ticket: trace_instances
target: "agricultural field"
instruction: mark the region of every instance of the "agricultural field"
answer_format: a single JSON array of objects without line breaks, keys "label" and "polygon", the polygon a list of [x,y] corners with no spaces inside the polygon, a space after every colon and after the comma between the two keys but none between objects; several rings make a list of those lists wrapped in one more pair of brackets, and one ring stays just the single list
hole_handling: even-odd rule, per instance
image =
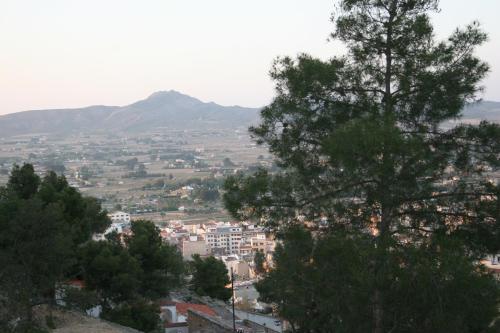
[{"label": "agricultural field", "polygon": [[96,197],[108,211],[123,210],[132,214],[133,218],[142,218],[161,223],[171,220],[182,220],[186,223],[198,223],[208,220],[217,220],[226,221],[230,218],[221,205],[221,186],[225,177],[239,171],[246,172],[261,166],[270,166],[272,162],[266,149],[255,144],[245,129],[241,128],[229,131],[217,130],[173,131],[143,133],[136,135],[100,133],[63,136],[40,135],[20,136],[0,140],[0,184],[6,184],[12,164],[32,163],[41,177],[50,169],[65,176],[70,184],[86,195]]}]

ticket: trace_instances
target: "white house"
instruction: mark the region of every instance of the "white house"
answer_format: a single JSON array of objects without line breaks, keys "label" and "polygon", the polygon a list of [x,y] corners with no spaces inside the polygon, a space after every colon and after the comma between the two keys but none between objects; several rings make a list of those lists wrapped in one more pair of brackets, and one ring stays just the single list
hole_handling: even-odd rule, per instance
[{"label": "white house", "polygon": [[131,220],[130,215],[130,214],[120,211],[118,211],[107,215],[113,223],[130,223]]}]

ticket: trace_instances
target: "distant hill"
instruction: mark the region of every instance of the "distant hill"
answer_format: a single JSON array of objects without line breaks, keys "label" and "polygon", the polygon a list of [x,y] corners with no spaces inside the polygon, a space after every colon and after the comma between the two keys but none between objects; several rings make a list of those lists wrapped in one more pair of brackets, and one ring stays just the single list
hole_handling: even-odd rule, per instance
[{"label": "distant hill", "polygon": [[487,120],[494,122],[500,122],[500,102],[486,101],[475,103],[470,105],[464,110],[463,117],[464,120],[476,121]]},{"label": "distant hill", "polygon": [[[172,90],[157,92],[145,99],[126,106],[95,106],[73,109],[59,109],[26,111],[0,116],[0,137],[5,137],[30,134],[59,134],[85,132],[132,132],[136,133],[160,129],[174,129],[178,130],[193,129],[232,129],[240,127],[246,128],[251,125],[259,123],[259,109],[234,106],[222,106],[211,102],[206,103],[184,94]],[[464,111],[463,122],[476,123],[484,119],[500,123],[500,102],[485,101],[467,106]]]},{"label": "distant hill", "polygon": [[59,109],[26,111],[0,116],[0,137],[4,137],[28,134],[42,134],[108,131],[117,132],[140,132],[163,128],[180,130],[189,129],[232,129],[258,123],[259,109],[234,106],[222,106],[211,102],[207,103],[172,90],[157,92],[145,99],[123,107],[113,106],[94,106],[72,109]]},{"label": "distant hill", "polygon": [[450,128],[455,126],[459,123],[469,124],[473,124],[478,125],[481,121],[486,120],[493,122],[500,123],[500,102],[486,101],[476,102],[478,103],[469,104],[463,111],[461,119],[444,122],[442,125],[443,128]]}]

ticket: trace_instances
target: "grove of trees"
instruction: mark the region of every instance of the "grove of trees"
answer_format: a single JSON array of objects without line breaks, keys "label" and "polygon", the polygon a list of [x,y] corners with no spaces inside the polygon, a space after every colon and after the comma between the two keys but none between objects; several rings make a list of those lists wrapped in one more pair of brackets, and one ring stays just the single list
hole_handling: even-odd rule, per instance
[{"label": "grove of trees", "polygon": [[92,233],[103,232],[110,222],[106,214],[95,199],[82,197],[78,191],[68,185],[65,178],[50,171],[42,180],[35,172],[32,165],[26,164],[21,167],[14,165],[7,185],[0,188],[0,309],[0,326],[2,331],[9,332],[9,323],[16,322],[16,329],[21,332],[33,326],[33,318],[32,307],[38,304],[54,302],[55,286],[58,281],[73,278],[78,270],[77,248],[91,239]]},{"label": "grove of trees", "polygon": [[[155,301],[168,295],[169,291],[183,285],[184,267],[182,257],[176,247],[163,243],[155,225],[148,221],[136,221],[132,223],[131,234],[123,238],[115,233],[108,234],[106,241],[92,241],[92,235],[104,232],[110,223],[106,213],[95,198],[84,197],[74,188],[69,185],[64,177],[51,172],[41,179],[29,163],[20,167],[14,165],[7,185],[0,189],[0,332],[35,332],[39,323],[34,320],[33,309],[36,305],[44,304],[53,305],[61,296],[69,307],[84,310],[97,305],[102,306],[102,317],[147,332],[153,331],[159,327],[159,308]],[[80,291],[70,287],[61,292],[68,280],[83,280],[84,289]]]},{"label": "grove of trees", "polygon": [[147,332],[157,328],[159,324],[159,308],[153,301],[166,297],[172,289],[183,285],[184,264],[181,256],[176,247],[166,244],[161,240],[158,229],[152,222],[140,220],[132,223],[132,234],[124,239],[124,243],[116,233],[108,234],[106,241],[90,242],[86,244],[79,249],[82,277],[86,284],[86,289],[96,293],[98,302],[94,305],[101,305],[103,310],[102,317],[115,322]]}]

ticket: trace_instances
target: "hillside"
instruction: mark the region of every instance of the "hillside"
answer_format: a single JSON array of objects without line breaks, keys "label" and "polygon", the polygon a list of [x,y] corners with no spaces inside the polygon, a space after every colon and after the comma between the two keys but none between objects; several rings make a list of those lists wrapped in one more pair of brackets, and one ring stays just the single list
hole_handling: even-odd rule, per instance
[{"label": "hillside", "polygon": [[[56,307],[49,312],[47,305],[39,305],[34,308],[34,317],[36,322],[51,333],[141,333],[143,332],[101,319],[90,317],[79,312]],[[46,318],[49,313],[51,314],[55,329],[49,329],[46,325]]]},{"label": "hillside", "polygon": [[[184,94],[172,90],[157,92],[145,99],[126,106],[95,106],[73,109],[58,109],[26,111],[0,116],[0,137],[5,137],[30,134],[58,134],[88,132],[142,132],[163,129],[187,130],[200,129],[223,129],[246,128],[252,124],[258,123],[260,109],[235,106],[222,106],[212,102],[206,103]],[[500,102],[485,101],[480,103],[472,104],[465,108],[463,122],[470,123],[476,123],[484,119],[500,123]]]},{"label": "hillside", "polygon": [[247,108],[236,106],[223,106],[213,103],[207,103],[172,90],[168,91],[157,92],[145,99],[123,107],[113,106],[95,106],[73,109],[59,109],[26,111],[0,116],[0,137],[4,137],[28,134],[44,134],[107,131],[118,132],[131,132],[148,131],[162,128],[182,130],[187,129],[227,129],[241,127],[247,127],[251,124],[257,122],[259,109]]},{"label": "hillside", "polygon": [[468,106],[464,112],[463,117],[466,120],[472,120],[476,121],[485,120],[489,120],[495,122],[500,122],[500,102],[487,101],[483,101],[483,102],[472,104]]}]

